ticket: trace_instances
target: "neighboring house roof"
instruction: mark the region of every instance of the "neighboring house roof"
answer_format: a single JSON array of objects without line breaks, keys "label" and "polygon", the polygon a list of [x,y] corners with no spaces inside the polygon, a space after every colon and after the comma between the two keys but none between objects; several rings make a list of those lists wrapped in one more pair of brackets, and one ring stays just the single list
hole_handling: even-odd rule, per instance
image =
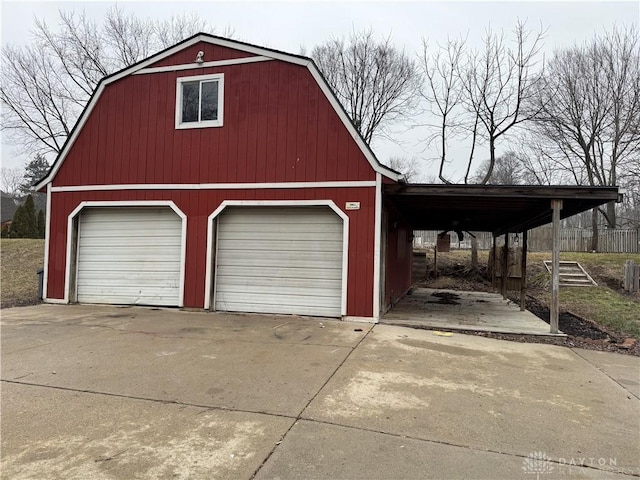
[{"label": "neighboring house roof", "polygon": [[12,196],[7,194],[4,192],[0,192],[0,204],[1,214],[0,223],[4,223],[8,221],[12,220],[14,214],[16,209],[17,209],[17,205]]},{"label": "neighboring house roof", "polygon": [[358,132],[351,120],[315,63],[311,58],[284,52],[243,42],[228,39],[204,33],[199,33],[148,58],[104,78],[100,81],[68,137],[60,153],[45,177],[35,184],[35,189],[40,190],[52,181],[72,146],[87,119],[107,85],[134,73],[199,42],[205,42],[270,58],[307,67],[347,129],[360,148],[363,154],[375,171],[393,180],[398,180],[402,179],[402,174],[380,163],[371,149]]}]

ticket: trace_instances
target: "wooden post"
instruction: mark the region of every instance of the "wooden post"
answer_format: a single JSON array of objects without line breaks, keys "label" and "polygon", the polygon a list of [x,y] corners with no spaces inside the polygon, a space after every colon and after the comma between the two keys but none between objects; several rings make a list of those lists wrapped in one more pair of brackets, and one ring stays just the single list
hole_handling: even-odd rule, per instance
[{"label": "wooden post", "polygon": [[521,289],[520,294],[520,310],[524,311],[526,307],[526,301],[527,279],[527,250],[528,234],[528,230],[523,230],[522,247],[521,270],[521,280],[520,285]]},{"label": "wooden post", "polygon": [[438,245],[434,246],[434,278],[438,278],[438,274],[437,257],[437,246]]},{"label": "wooden post", "polygon": [[559,331],[559,285],[560,241],[560,212],[562,208],[562,200],[551,200],[552,216],[552,235],[553,239],[552,258],[552,274],[550,324],[550,332],[556,335]]},{"label": "wooden post", "polygon": [[507,299],[508,267],[509,243],[509,233],[505,233],[505,237],[503,251],[502,274],[501,289],[501,293],[504,299]]},{"label": "wooden post", "polygon": [[497,250],[496,241],[496,237],[497,236],[493,235],[492,252],[492,256],[491,254],[492,259],[491,272],[492,280],[491,278],[492,284],[492,288],[496,289],[496,280],[497,276],[496,271],[497,261],[496,256]]},{"label": "wooden post", "polygon": [[478,266],[478,241],[477,237],[473,236],[471,238],[471,261],[472,269],[477,272]]}]

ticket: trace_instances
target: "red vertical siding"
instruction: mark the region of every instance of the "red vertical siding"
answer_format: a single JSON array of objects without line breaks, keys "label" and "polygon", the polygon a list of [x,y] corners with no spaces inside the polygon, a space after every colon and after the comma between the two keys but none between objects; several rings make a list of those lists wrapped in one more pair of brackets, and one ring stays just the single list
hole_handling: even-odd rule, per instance
[{"label": "red vertical siding", "polygon": [[[375,181],[375,172],[306,67],[275,60],[271,61],[128,76],[106,86],[54,179],[53,186],[128,184],[192,184],[355,181]],[[350,220],[347,301],[347,315],[369,317],[373,314],[375,187],[339,188],[217,190],[213,189],[171,191],[158,189],[52,193],[50,245],[48,268],[48,298],[63,298],[66,255],[68,217],[81,201],[172,200],[188,216],[185,267],[184,305],[188,307],[204,306],[207,239],[207,217],[225,200],[332,200],[342,210],[346,202],[360,202],[361,209],[345,211]],[[176,130],[175,123],[177,77],[224,73],[224,123],[222,127]],[[185,49],[153,65],[162,66],[191,63],[199,50],[205,51],[205,62],[252,56],[232,49],[202,43]],[[410,263],[387,255],[387,290],[391,293],[405,288],[406,278],[410,279]]]},{"label": "red vertical siding", "polygon": [[172,72],[129,76],[106,86],[55,177],[54,186],[103,184],[182,183],[204,183],[375,180],[374,171],[306,67],[274,61],[202,69],[202,74],[221,73],[225,74],[224,105],[224,125],[220,127],[175,130],[176,78],[194,73]]},{"label": "red vertical siding", "polygon": [[408,291],[412,284],[412,231],[410,225],[403,222],[399,218],[393,211],[387,210],[387,240],[385,256],[386,258],[384,286],[385,287],[384,298],[384,307],[388,307],[396,303]]},{"label": "red vertical siding", "polygon": [[327,188],[260,190],[180,190],[176,191],[154,190],[82,192],[56,192],[52,194],[51,213],[51,229],[48,269],[48,298],[59,299],[64,298],[64,290],[68,217],[81,201],[96,201],[171,200],[188,216],[185,273],[184,302],[186,307],[202,308],[204,304],[204,295],[207,237],[207,217],[225,200],[233,199],[248,200],[309,200],[313,199],[332,200],[342,210],[347,201],[361,202],[361,210],[350,210],[345,212],[349,218],[349,238],[347,315],[372,317],[373,289],[373,264],[375,187],[362,188]]},{"label": "red vertical siding", "polygon": [[205,62],[233,59],[238,58],[252,57],[256,55],[249,53],[204,42],[199,42],[157,62],[154,63],[148,68],[155,67],[188,64],[193,64],[199,51],[205,52],[203,58]]}]

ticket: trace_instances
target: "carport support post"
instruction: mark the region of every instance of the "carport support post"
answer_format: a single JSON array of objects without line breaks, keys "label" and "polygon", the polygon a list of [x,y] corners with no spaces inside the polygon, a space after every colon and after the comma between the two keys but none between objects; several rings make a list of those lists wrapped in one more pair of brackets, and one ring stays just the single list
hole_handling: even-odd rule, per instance
[{"label": "carport support post", "polygon": [[520,284],[521,288],[520,295],[520,310],[524,312],[526,305],[526,300],[527,278],[526,274],[527,258],[527,250],[528,234],[528,230],[524,230],[523,233],[522,245],[521,268],[521,279]]},{"label": "carport support post", "polygon": [[508,267],[509,245],[509,233],[506,233],[505,235],[503,251],[502,267],[501,290],[502,295],[504,299],[507,299],[507,291],[508,287],[507,283],[508,281]]},{"label": "carport support post", "polygon": [[559,331],[559,283],[560,229],[560,212],[562,208],[562,200],[551,200],[552,216],[552,235],[553,239],[552,262],[552,282],[551,301],[550,324],[550,332],[556,335]]},{"label": "carport support post", "polygon": [[497,260],[496,256],[497,252],[496,239],[495,233],[492,238],[493,238],[492,247],[492,256],[491,254],[492,260],[491,270],[492,282],[492,288],[497,288],[497,274],[496,270],[497,266]]}]

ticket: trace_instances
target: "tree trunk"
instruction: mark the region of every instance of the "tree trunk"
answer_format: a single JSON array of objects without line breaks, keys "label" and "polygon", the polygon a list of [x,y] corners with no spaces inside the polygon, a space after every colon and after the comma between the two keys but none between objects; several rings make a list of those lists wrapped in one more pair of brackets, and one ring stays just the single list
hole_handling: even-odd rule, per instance
[{"label": "tree trunk", "polygon": [[598,215],[599,213],[597,208],[592,209],[592,229],[591,252],[598,252],[598,239],[599,235],[598,230]]},{"label": "tree trunk", "polygon": [[615,229],[617,224],[615,201],[612,201],[606,204],[607,218],[607,224],[608,228],[613,229]]}]

